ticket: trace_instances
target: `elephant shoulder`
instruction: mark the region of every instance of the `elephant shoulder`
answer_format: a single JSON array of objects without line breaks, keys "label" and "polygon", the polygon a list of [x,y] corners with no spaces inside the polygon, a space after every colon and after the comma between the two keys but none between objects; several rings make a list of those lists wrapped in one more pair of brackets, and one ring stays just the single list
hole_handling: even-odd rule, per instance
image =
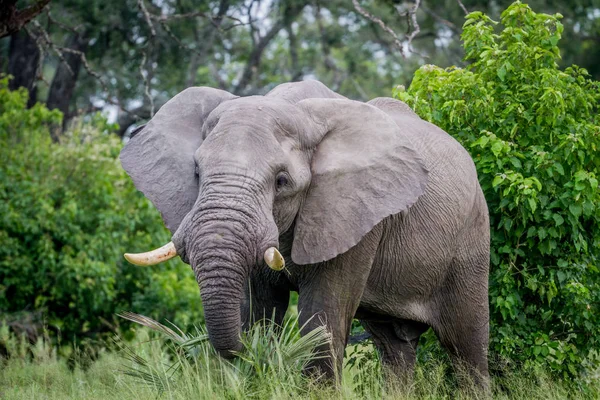
[{"label": "elephant shoulder", "polygon": [[452,168],[458,168],[468,175],[476,176],[475,168],[471,157],[467,151],[456,139],[439,127],[421,118],[404,102],[390,98],[381,97],[370,100],[368,104],[379,108],[392,118],[398,126],[401,134],[409,139],[415,150],[422,158],[429,171],[434,172],[438,169],[445,170]]},{"label": "elephant shoulder", "polygon": [[416,113],[405,103],[399,100],[387,97],[379,97],[371,100],[367,103],[380,109],[385,112],[392,117],[397,116],[412,116],[420,119]]}]

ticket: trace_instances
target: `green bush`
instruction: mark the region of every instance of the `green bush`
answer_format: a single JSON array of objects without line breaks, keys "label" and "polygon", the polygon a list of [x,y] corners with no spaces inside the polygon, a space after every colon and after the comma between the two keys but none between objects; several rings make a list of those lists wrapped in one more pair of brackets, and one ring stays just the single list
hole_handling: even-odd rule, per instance
[{"label": "green bush", "polygon": [[563,30],[559,15],[537,14],[521,2],[515,2],[501,14],[502,31],[494,31],[495,22],[480,12],[469,13],[462,34],[468,67],[443,69],[429,65],[419,68],[407,92],[400,86],[395,93],[396,97],[407,102],[419,115],[446,130],[463,144],[473,156],[490,211],[492,238],[490,289],[492,351],[526,363],[545,364],[553,370],[564,374],[577,373],[600,343],[600,276],[597,264],[600,240],[600,193],[598,189],[600,134],[600,122],[597,115],[600,98],[600,84],[590,79],[586,71],[575,66],[560,71],[556,62],[560,57],[557,45]]},{"label": "green bush", "polygon": [[64,135],[58,144],[51,141],[50,130],[60,126],[61,116],[58,111],[50,111],[40,104],[26,110],[27,91],[7,91],[8,78],[3,78],[0,84],[0,319],[22,312],[41,312],[50,331],[59,332],[64,341],[88,337],[97,338],[116,323],[115,312],[129,310],[177,322],[184,326],[202,322],[199,292],[190,268],[177,260],[154,267],[143,268],[131,265],[122,258],[123,251],[143,251],[160,245],[171,239],[157,211],[135,188],[121,167],[117,157],[123,144],[115,135],[108,133],[112,128],[100,115],[80,124]]}]

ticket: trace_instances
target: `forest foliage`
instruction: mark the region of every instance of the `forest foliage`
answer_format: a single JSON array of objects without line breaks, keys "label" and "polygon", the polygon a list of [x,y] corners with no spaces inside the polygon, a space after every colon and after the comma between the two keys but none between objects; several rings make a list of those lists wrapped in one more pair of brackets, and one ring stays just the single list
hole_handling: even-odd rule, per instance
[{"label": "forest foliage", "polygon": [[158,212],[135,188],[117,160],[123,142],[110,131],[114,128],[100,115],[72,128],[58,143],[52,141],[49,132],[60,125],[62,114],[57,110],[51,111],[39,103],[27,110],[27,90],[9,91],[7,77],[0,79],[0,225],[0,315],[8,322],[21,319],[17,313],[37,313],[41,318],[27,318],[34,324],[42,324],[65,341],[88,338],[99,339],[119,322],[114,313],[133,309],[158,318],[166,318],[184,325],[202,322],[199,292],[190,268],[177,259],[151,269],[140,268],[127,263],[122,256],[124,251],[142,251],[168,241],[170,237],[163,225]]},{"label": "forest foliage", "polygon": [[573,66],[563,70],[558,67],[560,54],[558,46],[563,30],[559,15],[536,13],[518,1],[502,12],[500,25],[478,11],[467,16],[462,35],[468,67],[444,69],[427,64],[418,70],[408,90],[397,88],[396,97],[407,102],[419,115],[447,131],[461,142],[473,156],[490,211],[491,231],[491,273],[490,277],[491,351],[516,360],[545,365],[558,372],[576,374],[586,362],[598,361],[600,341],[600,271],[598,265],[600,254],[600,191],[598,187],[600,160],[597,155],[600,148],[600,83],[589,78],[587,70]]},{"label": "forest foliage", "polygon": [[[0,70],[14,76],[10,88],[25,87],[30,91],[30,103],[43,102],[51,109],[57,108],[63,112],[65,125],[78,116],[93,114],[100,108],[109,109],[118,117],[120,135],[126,135],[137,125],[149,119],[155,111],[171,97],[189,86],[212,86],[239,95],[264,94],[281,82],[317,78],[334,90],[352,99],[366,101],[378,96],[387,96],[394,85],[409,83],[415,70],[425,62],[446,67],[451,65],[464,66],[460,34],[466,11],[482,11],[495,19],[513,0],[356,0],[366,12],[378,18],[389,30],[358,12],[352,0],[73,0],[66,1],[43,0],[47,5],[38,16],[16,34],[0,39]],[[527,0],[536,11],[552,13],[561,12],[564,16],[564,41],[560,42],[564,66],[575,64],[585,67],[596,79],[600,79],[600,0]],[[18,0],[18,9],[40,2],[36,0]]]}]

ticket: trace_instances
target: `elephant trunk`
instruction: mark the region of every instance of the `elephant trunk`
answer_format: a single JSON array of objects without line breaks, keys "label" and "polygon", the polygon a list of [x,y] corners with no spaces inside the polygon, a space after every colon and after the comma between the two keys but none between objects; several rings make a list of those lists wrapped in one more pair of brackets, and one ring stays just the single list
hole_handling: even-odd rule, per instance
[{"label": "elephant trunk", "polygon": [[205,321],[211,343],[220,355],[226,358],[231,358],[243,348],[240,341],[241,327],[241,317],[240,313],[243,289],[243,277],[233,278],[224,278],[219,275],[228,273],[233,277],[233,270],[237,267],[221,261],[213,264],[215,269],[200,272],[198,279],[205,316]]},{"label": "elephant trunk", "polygon": [[209,196],[199,200],[191,218],[187,222],[189,226],[186,235],[186,252],[196,275],[204,308],[206,325],[211,343],[220,354],[228,359],[243,347],[240,341],[241,327],[241,308],[245,288],[251,267],[262,261],[265,233],[261,227],[265,226],[263,214],[248,207],[248,199],[235,198],[230,195],[226,199],[219,196]]}]

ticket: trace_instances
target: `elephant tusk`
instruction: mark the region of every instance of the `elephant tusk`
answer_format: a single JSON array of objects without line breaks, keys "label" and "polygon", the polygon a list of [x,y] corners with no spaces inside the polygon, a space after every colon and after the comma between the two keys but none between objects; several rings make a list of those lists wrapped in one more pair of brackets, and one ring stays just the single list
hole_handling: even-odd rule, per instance
[{"label": "elephant tusk", "polygon": [[285,268],[285,261],[279,251],[274,247],[270,247],[265,251],[264,256],[264,260],[267,265],[272,269],[276,271],[280,271]]},{"label": "elephant tusk", "polygon": [[124,254],[125,259],[131,263],[140,266],[149,266],[157,264],[161,262],[166,261],[177,256],[177,252],[175,246],[173,242],[170,242],[165,245],[157,249],[148,252],[135,254],[129,253]]}]

